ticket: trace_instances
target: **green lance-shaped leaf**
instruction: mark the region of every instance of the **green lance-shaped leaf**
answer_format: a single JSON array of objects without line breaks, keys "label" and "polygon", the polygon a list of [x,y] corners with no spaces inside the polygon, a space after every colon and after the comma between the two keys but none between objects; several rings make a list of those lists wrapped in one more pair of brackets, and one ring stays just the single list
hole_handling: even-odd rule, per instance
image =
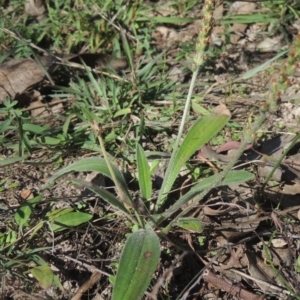
[{"label": "green lance-shaped leaf", "polygon": [[173,185],[173,184],[181,169],[194,152],[196,151],[207,142],[213,138],[225,125],[229,121],[230,116],[226,115],[213,114],[202,117],[195,122],[188,132],[182,144],[176,154],[172,156],[165,174],[164,180],[159,194],[158,199],[156,206],[156,212],[163,205],[166,200],[167,196]]},{"label": "green lance-shaped leaf", "polygon": [[174,225],[175,225],[182,228],[187,230],[193,232],[201,233],[203,230],[205,226],[205,224],[200,220],[196,218],[188,217],[184,218],[179,218]]},{"label": "green lance-shaped leaf", "polygon": [[[105,159],[92,157],[93,158],[88,158],[82,159],[63,169],[54,174],[43,187],[43,190],[47,188],[56,180],[62,176],[71,172],[89,171],[93,171],[98,172],[112,179],[112,177],[106,162]],[[124,178],[122,174],[115,165],[111,164],[116,179],[126,198],[127,203],[132,203],[128,190],[127,185]]]},{"label": "green lance-shaped leaf", "polygon": [[136,151],[137,160],[138,174],[138,178],[141,194],[143,200],[147,200],[151,198],[152,190],[152,186],[150,170],[146,156],[141,145],[137,144]]},{"label": "green lance-shaped leaf", "polygon": [[[197,203],[198,201],[203,200],[198,198],[201,192],[205,189],[210,187],[214,187],[217,179],[218,174],[209,177],[204,179],[193,187],[192,187],[190,191],[188,192],[163,213],[159,215],[154,216],[156,220],[159,224],[168,218],[174,213],[179,210],[185,205],[189,202]],[[237,184],[251,180],[255,177],[252,173],[242,170],[233,170],[228,173],[224,179],[224,180],[220,182],[217,186],[224,186],[232,184]]]},{"label": "green lance-shaped leaf", "polygon": [[158,264],[160,255],[160,247],[159,238],[153,230],[149,229],[141,229],[131,234],[126,243],[122,254],[117,274],[112,296],[112,300],[140,300],[148,287],[152,278],[152,276]]}]

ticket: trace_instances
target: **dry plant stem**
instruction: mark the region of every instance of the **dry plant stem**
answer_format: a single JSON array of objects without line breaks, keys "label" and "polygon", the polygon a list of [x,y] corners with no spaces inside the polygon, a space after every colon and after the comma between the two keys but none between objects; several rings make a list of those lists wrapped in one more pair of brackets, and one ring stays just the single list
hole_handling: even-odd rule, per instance
[{"label": "dry plant stem", "polygon": [[240,271],[235,269],[231,269],[231,271],[242,276],[243,277],[247,278],[257,283],[263,284],[268,286],[271,290],[272,289],[278,293],[282,293],[286,295],[293,295],[288,291],[287,291],[282,288],[272,284],[268,282],[266,282],[262,280],[249,275],[244,273]]},{"label": "dry plant stem", "polygon": [[260,300],[264,299],[264,295],[258,295],[250,292],[240,287],[236,284],[229,283],[228,281],[217,276],[216,274],[209,270],[205,270],[203,276],[203,280],[210,283],[215,286],[240,299],[251,300]]},{"label": "dry plant stem", "polygon": [[81,286],[80,287],[76,293],[72,298],[71,300],[80,300],[83,296],[83,294],[93,286],[101,277],[101,273],[97,272],[94,272],[88,280]]}]

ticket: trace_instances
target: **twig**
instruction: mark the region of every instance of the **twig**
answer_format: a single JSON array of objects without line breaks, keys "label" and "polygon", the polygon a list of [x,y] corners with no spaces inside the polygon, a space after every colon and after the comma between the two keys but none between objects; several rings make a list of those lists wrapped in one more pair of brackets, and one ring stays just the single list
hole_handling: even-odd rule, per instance
[{"label": "twig", "polygon": [[67,255],[56,255],[59,257],[66,258],[66,259],[74,262],[84,267],[90,271],[91,272],[98,272],[108,277],[112,276],[112,274],[106,272],[99,269],[94,266],[90,265],[79,260],[73,258]]},{"label": "twig", "polygon": [[258,295],[248,291],[245,289],[238,286],[238,285],[227,282],[226,280],[219,277],[216,274],[209,270],[205,270],[203,276],[203,280],[209,283],[210,283],[216,287],[223,290],[240,299],[249,300],[260,300],[264,299],[264,295]]}]

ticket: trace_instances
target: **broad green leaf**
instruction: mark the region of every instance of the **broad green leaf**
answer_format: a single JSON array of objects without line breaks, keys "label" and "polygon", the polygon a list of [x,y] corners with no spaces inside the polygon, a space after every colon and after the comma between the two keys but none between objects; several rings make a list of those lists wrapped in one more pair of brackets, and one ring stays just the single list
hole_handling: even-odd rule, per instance
[{"label": "broad green leaf", "polygon": [[74,227],[82,224],[87,222],[92,219],[93,216],[90,214],[85,213],[81,212],[71,212],[54,219],[51,223],[52,230],[54,231],[58,231],[66,229],[67,228],[62,225],[64,225],[68,227]]},{"label": "broad green leaf", "polygon": [[[219,174],[217,174],[203,180],[197,184],[187,193],[182,197],[172,206],[170,208],[160,215],[156,216],[158,222],[160,223],[171,216],[174,213],[180,209],[182,209],[182,206],[192,200],[194,204],[198,201],[197,196],[199,196],[200,192],[209,187],[213,187],[217,178]],[[218,186],[223,186],[245,182],[254,178],[254,176],[252,173],[242,170],[236,171],[230,171],[223,180]]]},{"label": "broad green leaf", "polygon": [[53,282],[54,276],[54,275],[50,267],[48,266],[39,266],[29,270],[32,274],[38,281],[40,285],[42,288],[46,289],[50,288]]},{"label": "broad green leaf", "polygon": [[120,116],[127,115],[125,114],[130,114],[131,112],[131,108],[124,108],[119,110],[114,114],[114,118]]},{"label": "broad green leaf", "polygon": [[50,126],[46,125],[45,126],[41,126],[33,124],[26,123],[28,124],[23,124],[23,130],[25,131],[29,131],[37,134],[41,134],[42,133],[50,128]]},{"label": "broad green leaf", "polygon": [[61,208],[53,210],[47,213],[46,216],[47,216],[49,221],[55,220],[54,219],[64,215],[68,213],[73,211],[74,209],[71,207],[67,207],[65,208]]},{"label": "broad green leaf", "polygon": [[[93,157],[91,158],[86,158],[82,159],[63,169],[54,174],[42,188],[45,189],[49,187],[53,182],[62,176],[71,172],[89,171],[93,171],[98,172],[112,179],[108,168],[106,162],[103,158],[97,158]],[[115,165],[111,164],[115,175],[119,185],[122,189],[126,197],[128,202],[130,203],[132,202],[129,193],[125,180],[122,174]]]},{"label": "broad green leaf", "polygon": [[60,139],[48,136],[40,138],[37,139],[40,143],[51,146],[59,145],[61,142],[61,140]]},{"label": "broad green leaf", "polygon": [[112,300],[138,300],[142,298],[144,293],[148,287],[152,278],[152,276],[158,264],[160,255],[160,247],[159,238],[153,230],[149,229],[140,229],[131,234],[126,243],[121,258],[113,290]]},{"label": "broad green leaf", "polygon": [[17,210],[14,216],[16,221],[21,228],[28,220],[32,212],[32,208],[34,208],[35,204],[39,202],[41,200],[41,196],[40,195],[32,199],[26,200],[24,200],[24,202]]},{"label": "broad green leaf", "polygon": [[158,198],[156,206],[156,212],[163,205],[172,186],[181,169],[187,161],[195,151],[199,150],[204,144],[210,140],[225,126],[228,121],[230,117],[226,115],[211,114],[200,118],[195,122],[189,130],[183,142],[175,156],[172,155],[172,157],[167,168],[164,179]]},{"label": "broad green leaf", "polygon": [[151,198],[152,190],[152,184],[150,171],[147,159],[145,154],[141,145],[137,144],[136,150],[137,160],[138,174],[138,178],[141,194],[143,200],[147,200]]},{"label": "broad green leaf", "polygon": [[187,217],[185,218],[179,218],[174,225],[190,231],[193,232],[201,233],[203,230],[205,226],[205,225],[200,219],[196,218]]},{"label": "broad green leaf", "polygon": [[2,122],[1,121],[0,128],[0,133],[1,133],[8,129],[8,128],[12,121],[11,119],[8,119],[6,120]]}]

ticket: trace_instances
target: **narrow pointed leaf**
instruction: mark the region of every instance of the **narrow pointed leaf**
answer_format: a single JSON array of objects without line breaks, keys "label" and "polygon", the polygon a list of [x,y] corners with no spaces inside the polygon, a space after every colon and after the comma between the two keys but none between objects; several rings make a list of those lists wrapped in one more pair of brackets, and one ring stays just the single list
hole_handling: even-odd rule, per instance
[{"label": "narrow pointed leaf", "polygon": [[[71,172],[89,171],[93,171],[98,172],[112,179],[110,172],[108,168],[105,160],[101,158],[97,158],[91,157],[93,158],[88,158],[82,159],[63,169],[54,174],[43,187],[42,189],[46,189],[56,180],[62,176]],[[125,180],[122,174],[115,165],[111,164],[117,181],[119,185],[124,193],[129,203],[132,202],[129,194]]]},{"label": "narrow pointed leaf", "polygon": [[200,149],[200,147],[210,140],[225,126],[230,117],[227,115],[212,114],[202,117],[195,122],[188,132],[183,142],[175,156],[171,158],[164,179],[158,198],[156,210],[158,210],[164,203],[166,199],[167,195],[171,189],[175,180],[179,173],[181,169],[194,152]]},{"label": "narrow pointed leaf", "polygon": [[152,190],[152,186],[150,170],[146,156],[141,146],[142,145],[137,144],[137,145],[136,151],[137,155],[138,179],[141,193],[143,200],[147,200],[151,198]]},{"label": "narrow pointed leaf", "polygon": [[[209,177],[204,179],[193,187],[192,186],[191,190],[182,197],[172,206],[166,211],[162,214],[155,217],[159,223],[168,218],[174,213],[180,209],[182,209],[182,206],[192,200],[195,204],[198,200],[197,197],[200,193],[200,192],[209,187],[213,187],[217,178],[218,174]],[[245,182],[254,178],[254,176],[252,173],[242,170],[236,171],[230,171],[223,180],[218,186],[223,186]]]},{"label": "narrow pointed leaf", "polygon": [[79,179],[74,179],[73,182],[79,185],[88,189],[98,195],[105,201],[109,204],[116,208],[118,210],[125,214],[133,223],[137,223],[136,222],[122,203],[111,193],[105,189],[104,189],[93,184]]},{"label": "narrow pointed leaf", "polygon": [[152,276],[158,264],[160,255],[160,247],[159,238],[153,230],[149,229],[141,229],[131,234],[126,243],[122,254],[115,282],[112,296],[112,300],[138,300],[142,298],[144,293],[148,287],[152,278]]}]

